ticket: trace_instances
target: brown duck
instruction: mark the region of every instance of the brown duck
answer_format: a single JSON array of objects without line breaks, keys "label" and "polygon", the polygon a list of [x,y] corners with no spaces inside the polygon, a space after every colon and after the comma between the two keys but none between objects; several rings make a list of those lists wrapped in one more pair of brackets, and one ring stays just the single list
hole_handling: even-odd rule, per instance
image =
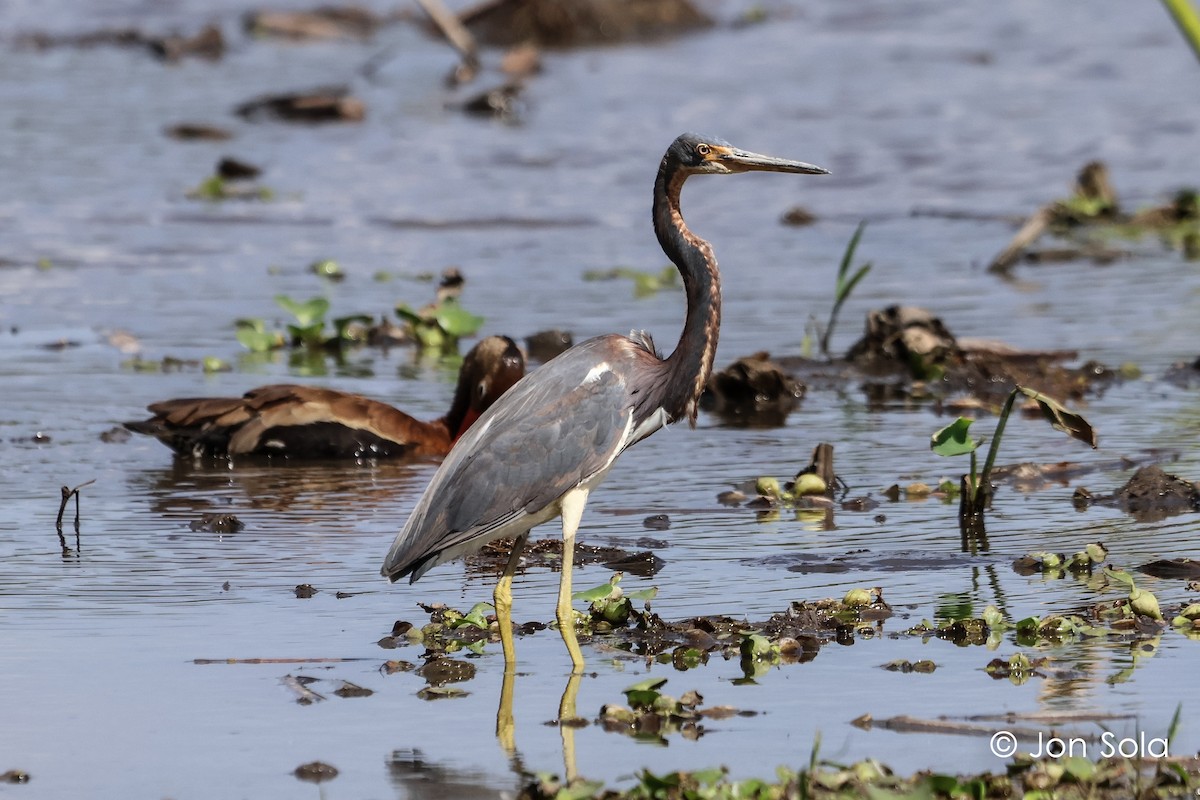
[{"label": "brown duck", "polygon": [[151,419],[123,423],[132,431],[153,436],[180,454],[199,456],[275,455],[302,459],[419,456],[445,456],[453,444],[487,408],[524,375],[525,361],[517,345],[507,337],[492,336],[481,340],[464,358],[451,408],[443,417],[424,423],[387,404],[358,395],[324,388],[284,384],[263,386],[250,391],[240,398],[196,398],[167,400],[150,405]]}]

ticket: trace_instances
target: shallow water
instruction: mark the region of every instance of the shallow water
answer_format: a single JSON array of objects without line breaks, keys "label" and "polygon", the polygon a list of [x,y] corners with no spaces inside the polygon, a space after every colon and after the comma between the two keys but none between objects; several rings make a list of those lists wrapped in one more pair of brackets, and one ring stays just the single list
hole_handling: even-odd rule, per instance
[{"label": "shallow water", "polygon": [[[236,30],[240,3],[90,3],[86,12],[56,1],[9,4],[10,30],[82,31],[135,23],[155,32],[219,21],[236,44],[221,62],[165,66],[131,50],[0,50],[0,186],[0,386],[0,494],[6,501],[0,528],[0,767],[32,774],[23,796],[293,796],[295,766],[320,759],[341,770],[324,797],[490,796],[519,783],[493,733],[502,673],[498,646],[487,647],[464,698],[422,701],[419,676],[379,672],[385,659],[419,661],[421,648],[380,649],[395,620],[423,621],[417,601],[465,607],[490,598],[493,577],[446,564],[412,587],[383,584],[377,565],[434,468],[429,464],[191,467],[151,440],[107,445],[98,436],[157,398],[242,392],[267,380],[309,380],[393,401],[420,418],[438,416],[450,398],[453,368],[414,360],[407,350],[361,351],[313,376],[240,353],[230,325],[236,317],[280,318],[271,297],[328,295],[335,315],[425,303],[431,286],[404,276],[457,264],[469,279],[463,304],[487,318],[484,333],[526,334],[556,326],[586,336],[645,327],[669,350],[682,317],[682,296],[669,291],[635,301],[628,283],[583,282],[584,270],[664,264],[648,223],[649,186],[663,147],[682,129],[706,130],[752,149],[826,165],[832,177],[759,176],[689,183],[684,209],[694,230],[713,241],[724,267],[725,318],[717,366],[760,348],[795,356],[809,316],[827,312],[836,263],[858,219],[871,219],[858,256],[875,266],[843,310],[833,349],[853,343],[866,311],[902,301],[932,308],[957,335],[999,338],[1021,347],[1078,349],[1081,360],[1139,364],[1145,376],[1092,397],[1083,411],[1101,432],[1098,452],[1024,421],[1009,426],[1001,459],[1105,465],[1158,448],[1178,455],[1175,474],[1199,475],[1197,394],[1159,380],[1168,364],[1193,360],[1200,301],[1189,264],[1150,241],[1131,245],[1138,255],[1102,268],[1087,262],[1021,267],[1005,282],[982,269],[1014,232],[1006,221],[1064,194],[1085,160],[1105,159],[1126,206],[1147,204],[1196,179],[1196,64],[1159,5],[1012,3],[950,8],[938,3],[766,4],[771,20],[652,45],[553,53],[527,91],[524,125],[470,119],[445,107],[449,49],[401,23],[368,42],[300,45],[247,41]],[[1045,650],[1074,675],[1014,685],[986,677],[983,665],[1020,649],[1009,639],[996,651],[888,636],[917,622],[995,603],[1013,618],[1073,610],[1121,591],[1013,573],[1011,559],[1033,550],[1071,551],[1102,539],[1119,565],[1194,554],[1195,515],[1144,524],[1109,509],[1072,510],[1074,486],[1111,492],[1129,473],[1102,467],[1071,483],[1025,494],[1003,487],[988,521],[990,551],[962,555],[954,508],[934,502],[887,504],[870,513],[837,512],[834,531],[785,515],[771,522],[716,504],[716,493],[760,474],[790,476],[820,441],[835,443],[837,470],[858,495],[962,469],[929,453],[928,435],[947,421],[925,406],[872,405],[856,385],[811,393],[780,430],[725,428],[713,417],[662,432],[628,453],[588,505],[581,541],[634,548],[643,535],[668,540],[654,578],[624,577],[627,589],[660,588],[653,609],[667,620],[712,613],[761,619],[791,603],[879,585],[898,612],[880,638],[824,647],[814,662],[780,667],[746,686],[732,660],[682,673],[591,645],[577,708],[587,717],[645,675],[670,677],[666,690],[761,713],[709,723],[707,736],[657,749],[587,726],[574,735],[580,775],[621,783],[637,771],[726,765],[739,777],[805,764],[818,731],[826,758],[876,757],[901,771],[999,769],[985,739],[858,730],[850,719],[1056,711],[1120,714],[1112,729],[1162,737],[1196,663],[1196,644],[1167,630],[1152,657],[1134,658],[1128,645],[1090,642]],[[561,772],[563,742],[553,726],[569,663],[553,630],[519,638],[515,743],[525,770]],[[239,122],[229,109],[255,94],[346,80],[369,105],[366,123],[315,127]],[[276,202],[208,205],[184,198],[225,153],[262,165]],[[105,337],[114,328],[133,333],[146,359],[224,357],[238,368],[225,374],[135,372]],[[515,582],[517,620],[550,620],[558,574],[532,569]],[[80,550],[63,558],[53,527],[61,487],[96,480],[82,491]],[[185,120],[218,123],[237,134],[231,142],[179,144],[160,135],[164,125]],[[236,513],[248,527],[228,536],[190,530],[189,522],[209,510]],[[847,573],[789,571],[801,558],[851,555]],[[327,701],[300,707],[280,679],[307,675]],[[351,277],[328,285],[306,271],[315,258],[337,258]],[[1166,606],[1188,599],[1182,582],[1139,578]],[[937,661],[934,675],[892,674],[878,665],[901,658]],[[1200,748],[1193,709],[1186,705],[1175,754]],[[805,229],[781,226],[777,217],[799,203],[821,218]],[[910,215],[917,208],[997,214],[993,222]],[[366,699],[334,696],[343,679],[376,691]],[[607,569],[578,570],[579,589],[607,581]],[[642,518],[668,513],[669,532],[646,531]],[[886,558],[935,559],[936,569],[888,563]],[[373,81],[357,70],[386,51]],[[269,663],[207,664],[195,660],[275,659]],[[320,590],[311,600],[295,599],[301,582]],[[713,9],[727,23],[737,6]]]}]

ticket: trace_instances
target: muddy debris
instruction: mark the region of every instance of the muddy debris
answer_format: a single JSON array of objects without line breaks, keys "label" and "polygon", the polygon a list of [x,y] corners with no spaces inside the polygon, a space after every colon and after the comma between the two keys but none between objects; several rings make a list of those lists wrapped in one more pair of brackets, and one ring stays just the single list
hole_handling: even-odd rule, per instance
[{"label": "muddy debris", "polygon": [[537,332],[525,338],[525,345],[530,359],[538,362],[545,363],[573,346],[573,337],[570,332],[557,329],[552,329]]},{"label": "muddy debris", "polygon": [[1166,560],[1156,560],[1138,567],[1139,571],[1160,579],[1193,580],[1200,579],[1200,561],[1188,558],[1177,558]]},{"label": "muddy debris", "polygon": [[761,351],[752,355],[740,358],[725,368],[711,375],[700,400],[701,409],[719,415],[724,422],[749,427],[778,427],[784,424],[788,415],[795,409],[805,393],[805,386],[771,359],[768,352]]},{"label": "muddy debris", "polygon": [[1012,565],[1014,571],[1021,575],[1045,574],[1060,577],[1069,572],[1077,575],[1090,574],[1103,565],[1109,554],[1107,547],[1102,542],[1095,542],[1087,545],[1085,549],[1076,553],[1069,557],[1061,553],[1038,551],[1017,558]]},{"label": "muddy debris", "polygon": [[687,0],[541,0],[485,0],[462,13],[460,20],[481,43],[506,47],[528,42],[541,47],[558,48],[654,40],[704,29],[713,25],[712,20]]},{"label": "muddy debris", "polygon": [[262,169],[257,166],[235,158],[226,156],[221,158],[217,165],[215,174],[226,180],[247,180],[259,177],[262,173]]},{"label": "muddy debris", "polygon": [[995,658],[988,662],[984,669],[985,673],[996,680],[1007,679],[1019,685],[1023,684],[1031,677],[1048,677],[1042,669],[1051,663],[1051,659],[1047,657],[1038,657],[1031,659],[1023,653],[1017,653],[1007,659]]},{"label": "muddy debris", "polygon": [[358,122],[365,118],[366,106],[362,100],[351,95],[348,86],[326,86],[302,92],[264,95],[242,103],[235,108],[235,114],[250,121],[269,119],[300,123]]},{"label": "muddy debris", "polygon": [[1163,377],[1165,381],[1181,388],[1191,388],[1200,382],[1200,355],[1189,362],[1176,362],[1169,367]]},{"label": "muddy debris", "polygon": [[929,674],[933,673],[936,669],[936,664],[932,661],[927,659],[923,659],[913,662],[906,659],[897,659],[879,666],[884,670],[906,674],[912,673]]},{"label": "muddy debris", "polygon": [[229,513],[206,513],[196,520],[189,522],[189,528],[193,531],[201,531],[225,534],[236,533],[244,529],[245,525],[236,515]]},{"label": "muddy debris", "polygon": [[1200,509],[1200,488],[1194,483],[1166,472],[1156,465],[1150,465],[1137,470],[1125,485],[1110,495],[1095,495],[1082,486],[1076,489],[1072,499],[1077,509],[1083,509],[1093,505],[1099,505],[1118,508],[1130,514],[1139,522],[1155,522],[1170,516]]},{"label": "muddy debris", "polygon": [[476,668],[474,664],[468,661],[436,655],[416,670],[416,674],[424,679],[431,686],[443,686],[447,684],[464,682],[472,680],[476,675]]},{"label": "muddy debris", "polygon": [[299,780],[315,783],[320,783],[334,779],[339,773],[337,769],[331,765],[318,761],[314,761],[300,766],[295,769],[293,773]]},{"label": "muddy debris", "polygon": [[649,530],[668,530],[671,526],[671,522],[669,516],[665,514],[659,514],[646,517],[642,520],[643,527]]},{"label": "muddy debris", "polygon": [[100,30],[78,34],[58,35],[38,32],[21,35],[17,39],[17,47],[41,50],[55,49],[64,47],[85,49],[102,46],[109,46],[143,50],[166,62],[176,62],[186,57],[194,57],[206,60],[218,60],[224,55],[226,44],[222,31],[218,26],[209,24],[192,36],[175,33],[164,35],[150,34],[136,28]]},{"label": "muddy debris", "polygon": [[[781,665],[813,660],[823,645],[831,642],[852,643],[856,638],[877,636],[877,627],[894,614],[878,589],[851,590],[843,600],[831,598],[814,602],[793,602],[787,610],[757,622],[719,615],[690,618],[669,623],[648,609],[633,609],[630,599],[648,600],[657,590],[623,594],[614,580],[608,593],[590,589],[588,594],[606,595],[592,600],[587,616],[577,616],[578,632],[583,642],[592,639],[596,645],[614,653],[623,651],[635,658],[653,660],[683,670],[701,667],[716,655],[725,660],[738,659],[747,678]],[[423,645],[435,676],[444,668],[456,675],[453,664],[468,663],[446,656],[465,648],[477,653],[482,645],[500,641],[494,615],[488,613],[477,625],[458,622],[478,614],[478,606],[466,614],[437,604],[425,607],[432,621],[420,629],[420,636],[407,636],[407,643]],[[514,628],[517,635],[528,635],[548,628],[545,623],[528,623]]]},{"label": "muddy debris", "polygon": [[360,686],[348,681],[343,681],[341,686],[332,693],[342,698],[358,698],[369,697],[373,695],[374,691],[368,688]]},{"label": "muddy debris", "polygon": [[1179,189],[1168,203],[1129,214],[1122,211],[1106,167],[1102,162],[1092,161],[1079,171],[1070,197],[1047,204],[1027,219],[1007,246],[990,263],[988,270],[1007,275],[1018,261],[1050,262],[1088,258],[1102,265],[1129,256],[1128,252],[1114,248],[1105,241],[1084,241],[1076,245],[1033,250],[1032,246],[1045,232],[1073,239],[1090,227],[1101,226],[1126,230],[1130,236],[1149,229],[1170,235],[1164,237],[1180,248],[1188,259],[1194,257],[1189,249],[1200,245],[1200,230],[1195,226],[1200,219],[1200,195],[1193,189]]},{"label": "muddy debris", "polygon": [[186,57],[194,57],[211,61],[219,60],[224,54],[226,45],[221,29],[214,25],[209,25],[193,36],[170,35],[150,39],[147,44],[151,52],[162,60],[169,62],[177,62]]},{"label": "muddy debris", "polygon": [[451,104],[450,108],[456,108],[472,116],[491,118],[508,123],[518,123],[524,113],[524,106],[521,100],[524,85],[511,81],[497,87],[483,91],[457,104]]},{"label": "muddy debris", "polygon": [[1037,386],[1044,394],[1064,400],[1077,400],[1129,378],[1129,371],[1111,369],[1092,361],[1072,368],[1063,364],[1078,357],[1077,352],[1068,350],[1021,351],[999,342],[956,338],[939,318],[924,308],[904,306],[892,306],[868,313],[864,336],[848,350],[845,359],[864,374],[868,395],[887,400],[890,392],[902,397],[933,397],[934,389],[942,400],[960,395],[970,396],[979,408],[998,408],[1015,386]]},{"label": "muddy debris", "polygon": [[638,740],[666,744],[668,735],[679,734],[686,740],[695,741],[706,732],[701,722],[705,719],[717,720],[739,715],[753,716],[755,712],[743,712],[730,706],[700,707],[704,699],[698,692],[691,690],[676,698],[658,691],[667,682],[667,678],[651,678],[624,689],[628,706],[610,703],[602,706],[595,724],[607,732],[620,733]]},{"label": "muddy debris", "polygon": [[170,138],[182,141],[225,141],[231,139],[233,134],[226,129],[216,126],[200,123],[188,123],[177,123],[164,128],[163,133]]},{"label": "muddy debris", "polygon": [[786,225],[795,226],[803,226],[813,224],[818,220],[817,215],[805,208],[800,206],[796,206],[787,210],[781,217],[781,222]]},{"label": "muddy debris", "polygon": [[243,28],[248,35],[258,38],[279,38],[294,41],[317,41],[347,39],[362,40],[370,38],[378,29],[394,18],[377,15],[368,9],[360,6],[344,5],[340,6],[322,6],[309,11],[265,10],[253,10],[244,14],[242,20]]},{"label": "muddy debris", "polygon": [[115,426],[99,434],[99,440],[105,443],[116,444],[127,443],[133,435],[123,427]]},{"label": "muddy debris", "polygon": [[[574,553],[574,567],[596,564],[641,577],[650,577],[662,569],[666,562],[651,551],[667,547],[668,543],[661,540],[644,538],[636,541],[635,546],[649,549],[639,551],[610,546],[591,545],[581,542],[576,543]],[[560,567],[562,551],[562,539],[550,538],[530,541],[522,552],[521,569],[550,567],[556,569]],[[468,570],[501,572],[507,561],[513,541],[510,537],[486,543],[478,552],[465,557]]]},{"label": "muddy debris", "polygon": [[[1123,757],[1069,759],[1067,766],[1059,755],[1034,759],[1018,754],[997,772],[954,775],[925,770],[904,778],[873,758],[846,764],[820,759],[807,769],[779,768],[771,781],[755,777],[735,781],[725,769],[657,774],[645,769],[632,788],[615,788],[577,778],[569,787],[554,777],[543,775],[521,787],[516,800],[550,800],[568,795],[577,800],[637,800],[650,797],[807,797],[816,800],[887,797],[904,798],[963,797],[1011,798],[1058,797],[1085,797],[1100,800],[1126,800],[1133,797],[1193,797],[1200,782],[1200,760],[1193,757],[1170,760],[1171,769],[1162,769],[1156,753],[1152,763]],[[873,723],[896,732],[933,733],[987,737],[995,734],[996,726],[968,726],[958,722],[899,716]],[[1017,728],[1014,735],[1021,741],[1034,741],[1045,732],[1043,728]],[[869,729],[872,723],[868,714],[851,723]],[[1166,739],[1151,739],[1162,744],[1162,755],[1166,755]]]},{"label": "muddy debris", "polygon": [[366,331],[365,340],[368,345],[374,347],[386,348],[410,344],[414,341],[409,327],[395,322],[385,315],[380,317],[379,322],[370,326]]}]

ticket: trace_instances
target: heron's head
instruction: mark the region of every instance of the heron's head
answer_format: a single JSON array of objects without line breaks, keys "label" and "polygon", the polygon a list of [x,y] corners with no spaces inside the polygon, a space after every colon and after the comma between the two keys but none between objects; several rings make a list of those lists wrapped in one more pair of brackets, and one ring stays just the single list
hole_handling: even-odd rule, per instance
[{"label": "heron's head", "polygon": [[765,171],[810,174],[828,174],[828,170],[811,164],[768,156],[742,150],[721,139],[692,133],[685,133],[677,138],[668,150],[667,158],[676,161],[682,169],[692,174],[732,174],[753,171]]}]

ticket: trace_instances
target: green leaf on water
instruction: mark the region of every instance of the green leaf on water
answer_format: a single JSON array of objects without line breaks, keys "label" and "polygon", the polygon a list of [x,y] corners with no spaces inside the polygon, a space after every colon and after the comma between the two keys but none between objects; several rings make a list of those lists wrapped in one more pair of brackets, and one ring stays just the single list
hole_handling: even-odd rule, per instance
[{"label": "green leaf on water", "polygon": [[740,653],[743,658],[756,659],[767,658],[771,656],[773,649],[771,642],[767,637],[757,633],[751,633],[744,636],[740,645]]},{"label": "green leaf on water", "polygon": [[270,332],[251,326],[239,326],[235,334],[238,341],[251,352],[265,352],[282,347],[284,343],[281,335],[276,332]]},{"label": "green leaf on water", "polygon": [[1006,626],[1003,613],[994,605],[989,604],[983,611],[981,616],[983,620],[988,627],[994,629],[1002,628]]},{"label": "green leaf on water", "polygon": [[1106,576],[1111,580],[1116,581],[1125,585],[1132,589],[1134,585],[1134,582],[1131,574],[1124,570],[1116,570],[1111,568],[1105,567],[1103,571]]},{"label": "green leaf on water", "polygon": [[589,589],[579,591],[572,594],[572,599],[578,601],[592,602],[606,598],[613,592],[614,584],[610,583],[606,583]]},{"label": "green leaf on water", "polygon": [[318,322],[304,327],[290,324],[286,326],[289,335],[295,343],[297,341],[307,346],[315,347],[324,343],[324,323]]},{"label": "green leaf on water", "polygon": [[438,306],[435,313],[435,318],[438,325],[445,333],[455,338],[473,335],[482,326],[484,319],[467,311],[454,301],[446,300]]},{"label": "green leaf on water", "polygon": [[629,704],[634,709],[651,707],[660,696],[659,689],[667,682],[667,678],[651,678],[632,685],[623,690]]},{"label": "green leaf on water", "polygon": [[351,338],[350,329],[352,325],[370,326],[374,321],[370,315],[362,314],[354,314],[344,317],[340,317],[333,320],[333,325],[336,333],[336,337],[340,340],[347,340]]},{"label": "green leaf on water", "polygon": [[481,602],[474,605],[463,617],[460,624],[470,624],[482,629],[487,629],[489,626],[487,619],[488,614],[494,611],[493,606],[485,602]]},{"label": "green leaf on water", "polygon": [[654,600],[658,592],[658,587],[650,587],[650,588],[627,593],[625,596],[631,600],[638,600],[648,602]]},{"label": "green leaf on water", "polygon": [[935,432],[931,437],[931,450],[935,453],[942,456],[956,456],[970,453],[976,450],[980,442],[969,437],[969,428],[973,421],[967,418],[959,417],[952,423]]},{"label": "green leaf on water", "polygon": [[298,302],[285,295],[276,295],[275,300],[278,305],[295,317],[298,326],[305,327],[318,323],[323,323],[330,304],[328,299],[323,297],[316,297],[304,302]]},{"label": "green leaf on water", "polygon": [[332,259],[324,259],[316,261],[310,265],[310,271],[321,277],[327,278],[335,281],[344,279],[345,274],[338,262]]}]

